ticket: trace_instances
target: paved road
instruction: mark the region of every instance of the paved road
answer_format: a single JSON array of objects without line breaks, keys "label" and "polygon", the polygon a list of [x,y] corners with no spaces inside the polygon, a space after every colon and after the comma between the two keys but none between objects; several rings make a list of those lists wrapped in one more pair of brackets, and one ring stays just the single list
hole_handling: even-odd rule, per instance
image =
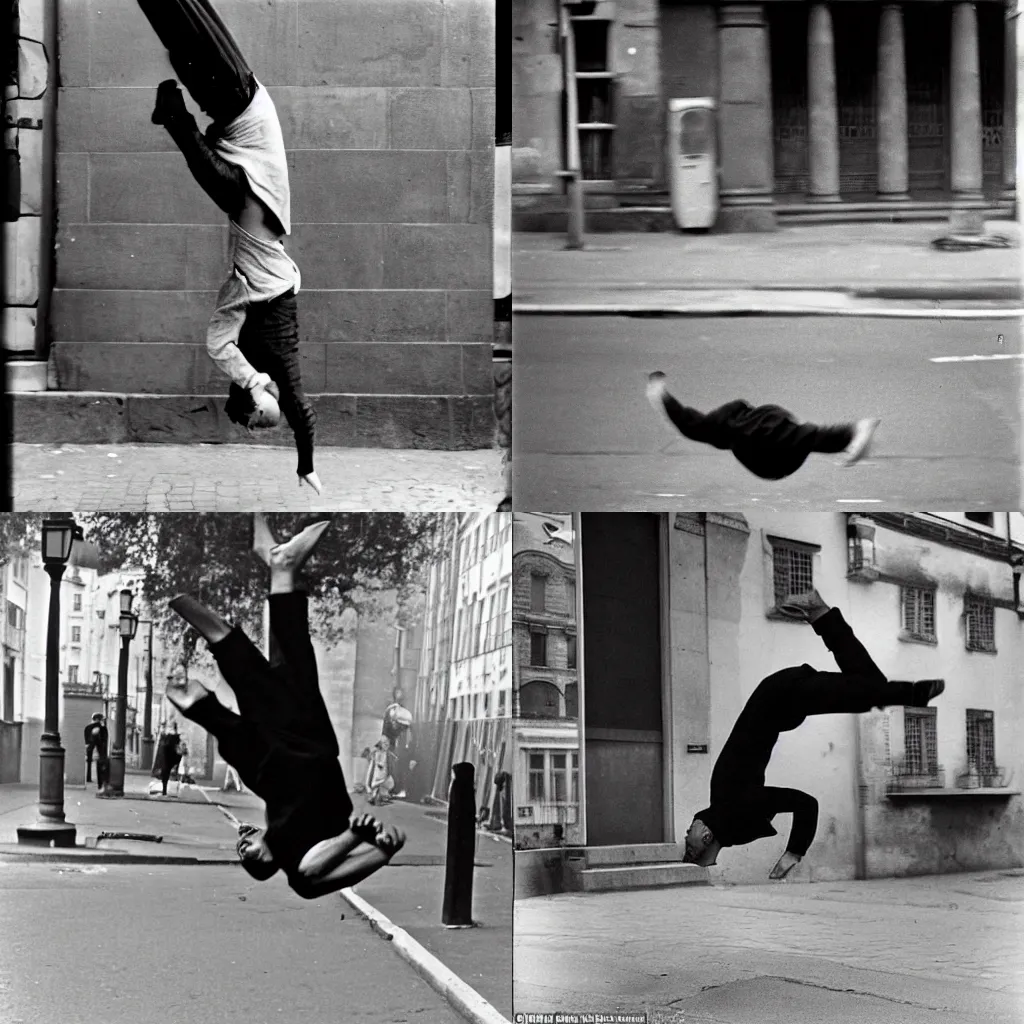
[{"label": "paved road", "polygon": [[[841,499],[868,500],[898,507],[1020,508],[1019,439],[1020,435],[1021,331],[1019,321],[886,320],[865,318],[660,318],[521,316],[515,321],[516,409],[514,488],[519,508],[670,509],[683,502],[724,509],[748,507],[753,501],[769,508],[842,508]],[[805,421],[832,422],[872,415],[883,418],[871,457],[847,470],[827,456],[814,455],[796,475],[780,482],[761,481],[742,468],[731,455],[684,440],[649,409],[642,390],[648,371],[662,368],[682,401],[704,409],[735,398],[784,405]],[[933,359],[973,355],[1013,358],[939,362]]]},{"label": "paved road", "polygon": [[455,1010],[336,896],[307,903],[282,886],[254,882],[238,867],[97,866],[0,863],[0,1019],[7,1024],[138,1024],[142,1021],[187,1021],[191,1024],[291,1024],[298,1021],[378,1024],[382,1021],[427,1024],[465,1024]]},{"label": "paved road", "polygon": [[318,497],[309,487],[297,485],[294,452],[286,448],[214,445],[38,445],[16,443],[12,447],[15,511],[37,511],[58,507],[82,511],[230,511],[260,509],[266,511],[348,511],[370,509],[403,511],[494,510],[504,495],[500,452],[488,450],[454,452],[328,448],[318,449],[316,460],[325,491]]},{"label": "paved road", "polygon": [[825,1021],[847,1024],[1015,1024],[1024,1014],[1024,870],[855,882],[696,887],[603,894],[572,894],[523,900],[515,906],[516,1010],[524,1013],[652,1011],[652,1021],[729,1024],[821,1024]]}]

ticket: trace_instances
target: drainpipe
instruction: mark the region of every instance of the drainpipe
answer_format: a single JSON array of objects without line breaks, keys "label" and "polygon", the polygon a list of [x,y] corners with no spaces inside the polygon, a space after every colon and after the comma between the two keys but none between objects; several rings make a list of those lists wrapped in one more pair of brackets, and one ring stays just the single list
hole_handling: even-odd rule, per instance
[{"label": "drainpipe", "polygon": [[855,828],[856,832],[855,849],[855,880],[863,880],[867,878],[866,861],[866,806],[868,794],[868,788],[864,772],[862,741],[861,716],[853,716],[856,756]]}]

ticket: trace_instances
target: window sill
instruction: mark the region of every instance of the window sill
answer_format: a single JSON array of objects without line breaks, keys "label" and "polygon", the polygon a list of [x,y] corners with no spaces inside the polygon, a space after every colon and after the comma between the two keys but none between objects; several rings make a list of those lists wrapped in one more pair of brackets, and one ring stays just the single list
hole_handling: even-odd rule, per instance
[{"label": "window sill", "polygon": [[964,798],[1007,798],[1021,794],[1019,790],[1002,787],[979,787],[970,789],[952,788],[924,788],[886,794],[887,799],[901,801],[909,799]]},{"label": "window sill", "polygon": [[998,653],[997,649],[993,647],[991,648],[965,647],[966,653],[976,653],[994,655]]},{"label": "window sill", "polygon": [[920,644],[935,647],[938,645],[937,637],[930,637],[901,630],[898,635],[898,639],[902,642]]}]

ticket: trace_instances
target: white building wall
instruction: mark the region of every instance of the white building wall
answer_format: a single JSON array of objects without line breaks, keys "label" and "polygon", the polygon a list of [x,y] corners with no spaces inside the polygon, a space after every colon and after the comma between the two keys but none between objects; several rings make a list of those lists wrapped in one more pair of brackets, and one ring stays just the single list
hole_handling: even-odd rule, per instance
[{"label": "white building wall", "polygon": [[[814,581],[825,600],[839,608],[888,678],[946,678],[947,692],[936,701],[939,762],[946,767],[946,786],[953,787],[966,759],[965,712],[968,707],[995,710],[996,762],[1014,773],[1014,790],[1024,781],[1024,699],[1021,686],[1024,661],[1024,623],[1011,608],[995,608],[997,654],[966,651],[962,613],[965,588],[1008,602],[1013,598],[1009,564],[877,526],[875,559],[883,573],[931,579],[937,584],[937,646],[900,640],[900,589],[897,583],[847,581],[846,516],[826,513],[791,514],[755,513],[747,516],[751,531],[745,545],[739,533],[707,525],[707,664],[710,675],[709,753],[686,754],[693,681],[681,670],[703,641],[699,588],[693,557],[680,557],[680,551],[695,552],[688,534],[670,530],[670,616],[674,671],[670,694],[672,759],[671,796],[675,837],[680,841],[695,811],[707,804],[710,772],[739,712],[757,684],[771,672],[805,662],[823,671],[837,671],[830,653],[808,625],[770,620],[765,614],[772,602],[772,566],[768,534],[822,546],[814,561]],[[854,877],[859,842],[857,753],[862,742],[868,784],[865,849],[868,875],[893,875],[1021,863],[1024,856],[1024,819],[1019,795],[988,802],[973,796],[949,797],[944,805],[922,800],[898,804],[885,798],[888,758],[884,749],[885,721],[895,743],[902,744],[902,708],[860,716],[820,716],[781,736],[767,772],[767,784],[811,791],[820,803],[818,834],[808,856],[791,877],[796,881]],[[792,818],[780,815],[773,823],[779,836],[724,851],[711,876],[725,882],[762,882],[787,843]],[[1018,541],[1024,539],[1024,518],[1015,512],[1010,532]],[[979,532],[1006,538],[1005,516],[997,514],[994,529]],[[975,529],[962,515],[947,517]]]}]

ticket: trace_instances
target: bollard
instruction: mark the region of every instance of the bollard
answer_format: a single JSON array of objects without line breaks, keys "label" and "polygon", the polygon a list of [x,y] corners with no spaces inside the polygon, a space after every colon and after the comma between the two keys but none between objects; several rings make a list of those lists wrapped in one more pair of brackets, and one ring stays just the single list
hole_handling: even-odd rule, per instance
[{"label": "bollard", "polygon": [[473,927],[472,910],[473,879],[476,837],[476,820],[474,767],[469,761],[453,765],[448,806],[448,824],[445,880],[442,913],[442,924],[450,928]]}]

